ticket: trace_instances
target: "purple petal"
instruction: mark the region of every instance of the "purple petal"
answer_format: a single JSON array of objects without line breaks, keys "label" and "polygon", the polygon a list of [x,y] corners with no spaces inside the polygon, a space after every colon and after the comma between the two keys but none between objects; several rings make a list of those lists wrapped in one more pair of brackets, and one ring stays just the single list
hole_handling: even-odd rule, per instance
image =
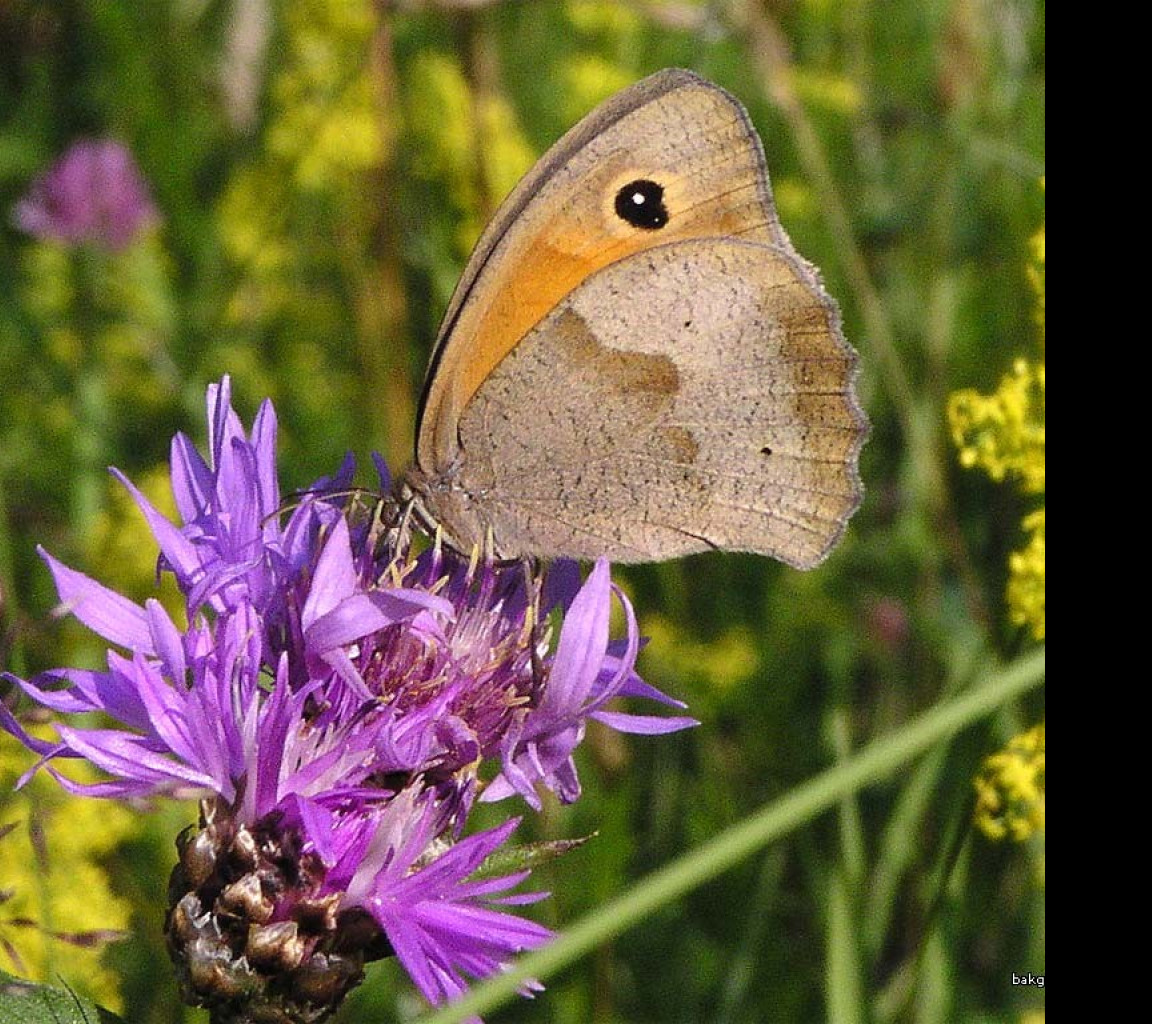
[{"label": "purple petal", "polygon": [[[326,613],[314,619],[304,630],[309,647],[320,653],[351,643],[369,634],[414,618],[427,608],[443,613],[452,611],[451,604],[436,596],[418,591],[398,591],[381,590],[367,593],[357,593],[343,600]],[[434,625],[435,620],[431,620],[428,625]]]},{"label": "purple petal", "polygon": [[117,799],[141,798],[152,794],[155,788],[152,783],[129,779],[95,783],[82,783],[72,780],[49,765],[46,770],[65,791],[73,795],[96,798]]},{"label": "purple petal", "polygon": [[154,647],[161,661],[165,675],[176,684],[180,686],[185,685],[187,669],[181,635],[162,605],[154,599],[148,599],[145,603],[145,608],[148,619]]},{"label": "purple petal", "polygon": [[621,732],[648,735],[657,735],[671,733],[699,725],[699,721],[689,717],[677,716],[663,717],[603,711],[593,711],[590,717]]},{"label": "purple petal", "polygon": [[[275,461],[277,430],[277,420],[274,408],[269,400],[265,399],[261,404],[254,421],[251,436],[251,443],[256,455],[256,466],[261,508],[270,513],[278,510],[280,503],[280,491],[276,471]],[[274,537],[278,530],[275,517],[270,517],[267,521],[266,531],[271,529],[270,537]]]},{"label": "purple petal", "polygon": [[[59,744],[46,741],[33,737],[26,732],[12,714],[5,702],[0,699],[0,726],[27,748],[40,755],[47,756],[58,750]],[[9,676],[5,673],[5,678],[16,678]]]},{"label": "purple petal", "polygon": [[607,560],[599,558],[585,583],[574,599],[565,617],[549,679],[539,711],[543,715],[573,710],[581,704],[591,689],[600,669],[608,642],[610,603],[610,578]]},{"label": "purple petal", "polygon": [[152,653],[152,640],[145,611],[136,604],[85,575],[60,563],[43,549],[38,547],[38,552],[50,569],[64,610],[72,614],[92,630],[111,642],[132,650]]},{"label": "purple petal", "polygon": [[196,522],[207,507],[214,489],[212,471],[192,442],[184,433],[178,433],[173,439],[170,450],[171,481],[174,498],[178,510],[186,525]]},{"label": "purple petal", "polygon": [[[29,696],[40,704],[53,710],[68,713],[81,713],[103,709],[103,704],[92,699],[84,689],[77,691],[70,678],[75,674],[80,674],[83,670],[51,670],[28,681],[6,672],[0,677],[18,686]],[[47,683],[68,683],[70,688],[64,689],[39,685],[38,680]],[[93,676],[97,673],[87,672],[87,676]]]},{"label": "purple petal", "polygon": [[181,582],[193,580],[200,571],[201,563],[195,547],[180,530],[158,511],[152,503],[118,470],[113,468],[111,472],[128,491],[143,514],[153,535],[156,539],[165,558]]},{"label": "purple petal", "polygon": [[206,396],[208,435],[208,445],[210,456],[209,464],[215,470],[219,470],[223,450],[229,438],[238,432],[238,428],[229,429],[229,424],[236,421],[231,405],[231,375],[225,374],[218,383],[210,383],[207,388]]},{"label": "purple petal", "polygon": [[[642,680],[634,671],[630,671],[624,681],[616,690],[616,696],[650,699],[666,705],[683,709],[687,707],[686,703],[665,694],[655,687]],[[618,670],[620,661],[609,656],[605,661],[602,675],[614,676]]]},{"label": "purple petal", "polygon": [[549,566],[545,578],[541,602],[545,614],[553,608],[558,606],[566,612],[581,587],[581,575],[579,563],[571,559],[558,559]]},{"label": "purple petal", "polygon": [[316,622],[356,591],[358,577],[352,557],[347,521],[341,518],[335,522],[317,562],[312,583],[300,618],[306,632]]},{"label": "purple petal", "polygon": [[179,782],[221,793],[227,800],[232,794],[231,784],[218,785],[217,781],[190,766],[184,765],[147,747],[140,737],[115,730],[77,730],[60,724],[57,729],[68,748],[100,768],[123,779],[144,782],[154,785],[166,781]]},{"label": "purple petal", "polygon": [[379,489],[382,494],[390,494],[392,491],[392,476],[389,468],[383,457],[379,453],[375,451],[371,453],[371,458],[377,471]]}]

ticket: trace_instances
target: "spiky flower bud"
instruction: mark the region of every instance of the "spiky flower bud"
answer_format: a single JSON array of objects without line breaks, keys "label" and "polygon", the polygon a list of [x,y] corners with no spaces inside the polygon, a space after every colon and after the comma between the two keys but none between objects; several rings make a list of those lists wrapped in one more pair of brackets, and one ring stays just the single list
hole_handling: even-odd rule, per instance
[{"label": "spiky flower bud", "polygon": [[215,1024],[314,1024],[327,1018],[362,978],[364,963],[392,954],[391,947],[376,922],[357,907],[340,912],[340,895],[322,890],[326,871],[316,854],[304,851],[299,836],[279,831],[277,814],[250,826],[229,816],[216,800],[204,800],[199,827],[186,830],[177,840],[179,860],[170,878],[166,938],[186,1002],[211,1009]]}]

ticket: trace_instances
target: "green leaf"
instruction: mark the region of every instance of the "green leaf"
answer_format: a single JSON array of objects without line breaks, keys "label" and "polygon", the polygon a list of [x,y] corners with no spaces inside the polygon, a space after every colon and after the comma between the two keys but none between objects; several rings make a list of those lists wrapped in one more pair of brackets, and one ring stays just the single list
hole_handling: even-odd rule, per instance
[{"label": "green leaf", "polygon": [[839,868],[833,873],[828,901],[827,944],[825,972],[825,990],[828,1020],[834,1024],[861,1024],[866,1018],[861,980],[863,972],[857,941],[859,931],[843,868]]},{"label": "green leaf", "polygon": [[59,989],[41,985],[0,972],[0,1019],[9,1024],[120,1024],[121,1018],[66,989]]},{"label": "green leaf", "polygon": [[573,839],[552,840],[522,844],[499,850],[489,856],[471,878],[476,879],[494,877],[530,869],[534,869],[582,846],[595,837],[597,833]]}]

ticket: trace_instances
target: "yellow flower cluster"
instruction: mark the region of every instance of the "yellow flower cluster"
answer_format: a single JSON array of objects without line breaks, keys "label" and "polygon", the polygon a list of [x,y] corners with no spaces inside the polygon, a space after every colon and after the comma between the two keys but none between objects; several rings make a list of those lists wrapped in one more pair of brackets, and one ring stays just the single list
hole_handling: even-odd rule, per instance
[{"label": "yellow flower cluster", "polygon": [[1037,640],[1045,639],[1045,510],[1043,507],[1023,519],[1023,527],[1030,537],[1023,548],[1012,553],[1009,560],[1010,577],[1007,586],[1007,600],[1011,621],[1017,625],[1029,627]]},{"label": "yellow flower cluster", "polygon": [[985,759],[974,781],[977,797],[975,820],[978,827],[990,838],[996,840],[1007,837],[1021,842],[1045,827],[1045,726],[1041,724],[1013,738],[1005,749]]},{"label": "yellow flower cluster", "polygon": [[[968,388],[951,395],[947,412],[953,438],[959,452],[959,462],[966,468],[981,468],[996,482],[1012,476],[1027,494],[1043,496],[1045,489],[1045,465],[1046,395],[1045,362],[1043,356],[1036,362],[1018,358],[996,392],[988,396]],[[1045,510],[1043,505],[1024,518],[1023,527],[1029,536],[1025,546],[1011,555],[1007,601],[1012,622],[1029,628],[1038,641],[1045,638]],[[1028,273],[1037,298],[1037,317],[1043,349],[1045,322],[1045,232],[1043,226],[1033,240],[1033,260]]]},{"label": "yellow flower cluster", "polygon": [[[74,945],[52,937],[52,933],[76,935],[88,932],[126,931],[130,925],[131,910],[128,902],[114,895],[102,861],[137,828],[138,820],[127,808],[111,802],[69,796],[46,777],[38,777],[18,793],[10,793],[18,776],[27,766],[27,754],[5,735],[0,743],[0,791],[10,794],[0,808],[0,822],[17,826],[0,839],[0,889],[6,897],[0,905],[0,943],[7,953],[0,961],[1,967],[30,979],[58,984],[63,982],[114,1011],[122,1008],[118,976],[102,964],[100,943]],[[81,781],[94,781],[96,774],[77,767],[69,773]],[[53,879],[67,879],[67,884],[56,884]]]},{"label": "yellow flower cluster", "polygon": [[[502,199],[531,166],[536,155],[524,135],[509,99],[501,93],[478,95],[470,84],[463,62],[447,54],[431,52],[418,55],[407,70],[408,80],[404,110],[408,144],[413,151],[412,172],[419,177],[448,185],[447,192],[459,215],[458,258],[466,257],[482,231],[487,215],[479,186],[483,182],[489,201]],[[443,300],[455,283],[454,272]]]},{"label": "yellow flower cluster", "polygon": [[297,183],[305,189],[329,191],[346,181],[358,181],[359,172],[379,166],[389,142],[385,136],[374,81],[367,69],[375,20],[371,4],[360,0],[306,0],[286,7],[285,45],[289,56],[271,84],[273,115],[268,131],[269,150],[292,166]]},{"label": "yellow flower cluster", "polygon": [[1017,358],[1010,373],[1003,378],[997,391],[991,395],[984,395],[970,388],[957,392],[950,397],[948,413],[954,439],[960,451],[960,462],[966,468],[982,468],[994,480],[1000,481],[1011,475],[1018,479],[1027,493],[1042,493],[1045,485],[1045,366]]},{"label": "yellow flower cluster", "polygon": [[[379,87],[370,70],[375,17],[371,0],[303,0],[288,7],[269,88],[269,114],[264,147],[255,150],[251,161],[234,169],[217,207],[220,237],[227,255],[246,271],[242,284],[227,306],[228,318],[239,323],[297,314],[296,303],[319,304],[315,293],[300,288],[312,250],[323,245],[325,240],[301,242],[299,223],[292,218],[312,202],[331,202],[335,208],[354,208],[357,200],[364,202],[366,176],[384,163],[390,151],[395,126],[380,108]],[[229,352],[231,372],[241,377],[243,351]],[[249,371],[245,371],[251,387],[260,387]]]},{"label": "yellow flower cluster", "polygon": [[718,691],[730,690],[753,677],[759,666],[759,658],[754,638],[750,631],[740,627],[729,628],[711,641],[693,640],[669,617],[653,615],[646,617],[644,631],[650,642],[646,650],[646,663],[655,677],[664,679],[697,680]]}]

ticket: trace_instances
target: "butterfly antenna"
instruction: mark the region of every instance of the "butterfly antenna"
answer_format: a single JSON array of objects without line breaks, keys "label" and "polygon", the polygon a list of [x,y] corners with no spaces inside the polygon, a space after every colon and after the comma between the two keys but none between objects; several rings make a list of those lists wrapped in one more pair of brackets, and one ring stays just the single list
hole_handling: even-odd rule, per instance
[{"label": "butterfly antenna", "polygon": [[371,494],[378,502],[385,500],[385,495],[360,487],[333,490],[306,488],[294,491],[284,498],[276,509],[268,514],[262,521],[263,526],[272,520],[301,507],[305,500],[310,497],[323,500],[350,499],[361,499]]}]

